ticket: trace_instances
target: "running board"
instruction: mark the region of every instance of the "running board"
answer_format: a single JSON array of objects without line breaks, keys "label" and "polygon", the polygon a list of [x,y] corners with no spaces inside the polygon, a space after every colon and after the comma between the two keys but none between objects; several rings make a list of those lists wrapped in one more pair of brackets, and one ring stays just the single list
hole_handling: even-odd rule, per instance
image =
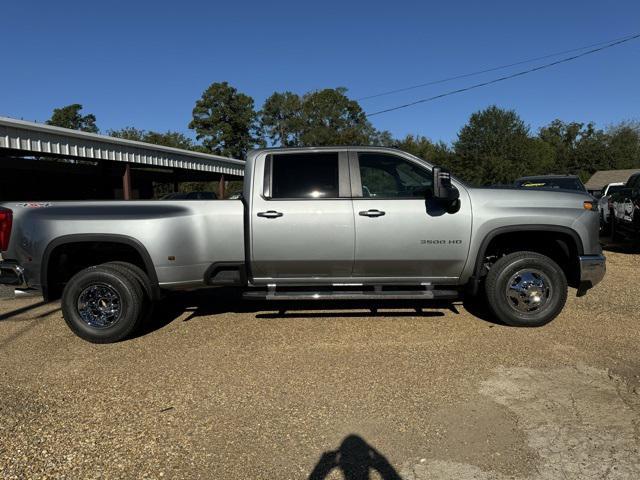
[{"label": "running board", "polygon": [[454,300],[460,297],[458,290],[442,290],[402,291],[384,290],[382,291],[324,291],[320,292],[306,291],[249,291],[243,293],[243,298],[247,299],[268,300],[380,300],[386,299],[393,300]]}]

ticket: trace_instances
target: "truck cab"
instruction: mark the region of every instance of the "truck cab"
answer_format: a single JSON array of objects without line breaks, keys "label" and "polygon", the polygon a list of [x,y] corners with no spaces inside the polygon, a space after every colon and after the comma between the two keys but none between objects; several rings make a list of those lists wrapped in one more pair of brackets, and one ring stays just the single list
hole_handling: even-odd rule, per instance
[{"label": "truck cab", "polygon": [[250,256],[251,277],[255,285],[329,285],[343,282],[369,284],[420,284],[424,283],[457,284],[467,260],[472,227],[470,199],[462,183],[452,178],[451,185],[459,193],[455,215],[448,214],[446,202],[426,195],[433,193],[433,172],[429,166],[402,152],[363,147],[356,149],[279,150],[255,152],[245,187],[245,198],[249,200]]}]

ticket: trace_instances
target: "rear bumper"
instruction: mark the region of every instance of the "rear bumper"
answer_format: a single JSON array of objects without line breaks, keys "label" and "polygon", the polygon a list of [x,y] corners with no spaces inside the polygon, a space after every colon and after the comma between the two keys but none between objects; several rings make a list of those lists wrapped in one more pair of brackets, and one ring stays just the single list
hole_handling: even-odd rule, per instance
[{"label": "rear bumper", "polygon": [[19,288],[25,288],[27,285],[24,273],[24,268],[15,262],[7,261],[0,261],[0,284],[10,285]]},{"label": "rear bumper", "polygon": [[602,280],[606,272],[606,258],[602,255],[586,255],[579,257],[580,275],[580,290],[585,290],[593,287]]}]

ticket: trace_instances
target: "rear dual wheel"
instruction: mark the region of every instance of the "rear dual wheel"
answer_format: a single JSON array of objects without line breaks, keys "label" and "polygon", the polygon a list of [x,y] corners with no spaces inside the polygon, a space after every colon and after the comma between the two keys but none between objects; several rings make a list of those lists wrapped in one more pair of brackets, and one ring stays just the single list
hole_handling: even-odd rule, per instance
[{"label": "rear dual wheel", "polygon": [[147,291],[148,281],[144,272],[133,265],[121,262],[116,262],[89,267],[75,274],[66,285],[62,295],[62,312],[67,325],[80,337],[92,343],[111,343],[124,339],[136,331],[150,314],[151,304]]}]

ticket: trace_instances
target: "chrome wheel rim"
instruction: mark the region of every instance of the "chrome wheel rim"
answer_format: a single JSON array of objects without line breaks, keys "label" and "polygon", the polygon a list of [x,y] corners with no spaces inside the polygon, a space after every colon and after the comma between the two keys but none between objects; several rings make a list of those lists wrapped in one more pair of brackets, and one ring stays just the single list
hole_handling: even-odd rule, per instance
[{"label": "chrome wheel rim", "polygon": [[121,314],[121,300],[120,296],[116,290],[110,286],[105,284],[92,284],[84,289],[79,295],[77,303],[77,310],[82,320],[89,326],[93,328],[109,328],[119,321]]},{"label": "chrome wheel rim", "polygon": [[547,306],[552,294],[552,287],[549,278],[542,271],[535,269],[523,269],[513,274],[507,283],[505,292],[507,301],[511,308],[521,314],[532,314],[540,312]]}]

